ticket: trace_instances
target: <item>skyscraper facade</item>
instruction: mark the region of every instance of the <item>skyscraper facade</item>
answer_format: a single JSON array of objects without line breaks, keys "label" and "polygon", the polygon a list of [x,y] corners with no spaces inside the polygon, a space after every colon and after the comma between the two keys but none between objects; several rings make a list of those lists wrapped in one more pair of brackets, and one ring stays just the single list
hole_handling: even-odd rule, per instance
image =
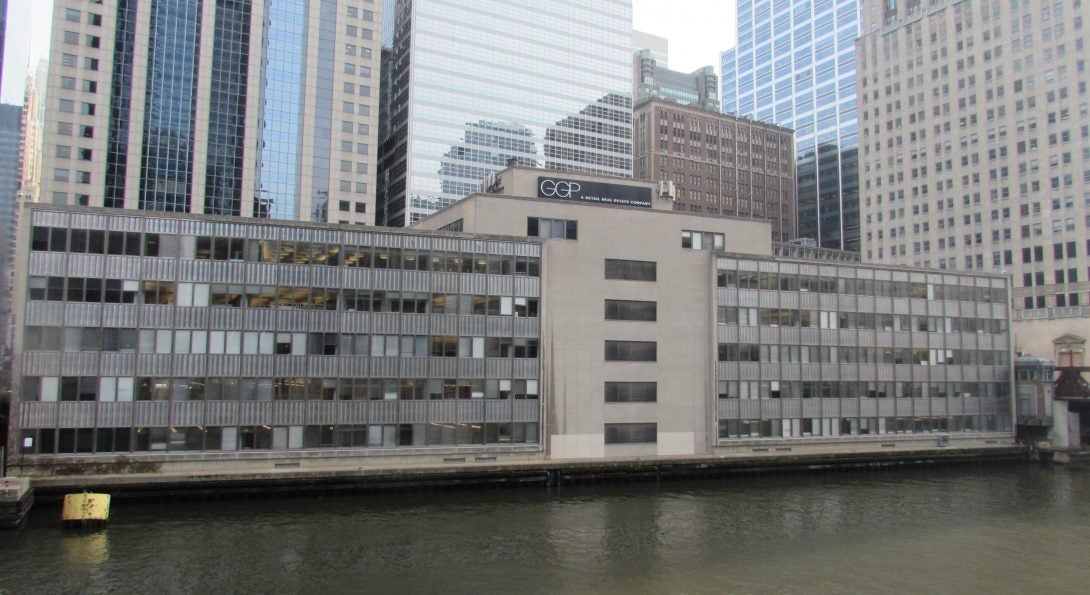
[{"label": "skyscraper facade", "polygon": [[386,0],[384,39],[387,88],[383,90],[384,129],[379,177],[379,222],[393,226],[407,225],[476,191],[484,177],[510,164],[545,167],[564,171],[631,176],[631,79],[632,17],[630,0],[484,0],[466,3],[449,0]]},{"label": "skyscraper facade", "polygon": [[55,1],[44,147],[43,200],[54,203],[299,220],[373,223],[376,152],[380,8],[371,0],[184,0],[106,0],[99,3],[61,0]]},{"label": "skyscraper facade", "polygon": [[863,257],[875,262],[1011,274],[1015,348],[1051,358],[1054,339],[1070,332],[1085,336],[1090,314],[1090,125],[1085,21],[1090,18],[1087,6],[1079,0],[1056,2],[950,2],[939,5],[915,0],[892,2],[869,0],[864,3],[864,33],[858,43],[859,101],[862,130]]},{"label": "skyscraper facade", "polygon": [[858,138],[856,106],[854,41],[859,31],[858,0],[820,0],[809,2],[741,0],[737,1],[738,45],[722,54],[722,110],[794,129],[797,163],[798,237],[815,239],[821,247],[859,251]]}]

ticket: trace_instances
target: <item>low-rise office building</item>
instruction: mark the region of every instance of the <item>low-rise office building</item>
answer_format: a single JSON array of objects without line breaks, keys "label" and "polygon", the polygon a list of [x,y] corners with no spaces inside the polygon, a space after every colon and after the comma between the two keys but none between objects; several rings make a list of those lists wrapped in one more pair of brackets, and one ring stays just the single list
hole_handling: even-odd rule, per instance
[{"label": "low-rise office building", "polygon": [[40,205],[27,206],[17,258],[15,403],[8,465],[21,474],[45,473],[57,464],[155,462],[160,470],[259,469],[286,463],[301,467],[654,456],[686,456],[932,447],[939,441],[954,447],[1013,442],[1006,278],[903,269],[775,256],[768,222],[675,212],[653,183],[515,167],[488,179],[483,190],[407,229],[392,230]]}]

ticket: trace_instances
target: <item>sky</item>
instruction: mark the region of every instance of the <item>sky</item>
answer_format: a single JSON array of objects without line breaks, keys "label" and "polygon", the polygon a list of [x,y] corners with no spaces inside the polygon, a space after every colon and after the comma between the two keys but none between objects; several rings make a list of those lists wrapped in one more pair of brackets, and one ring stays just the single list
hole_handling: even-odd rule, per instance
[{"label": "sky", "polygon": [[[719,71],[719,53],[735,44],[735,0],[632,0],[634,26],[637,30],[667,38],[669,42],[669,67],[674,70],[689,72],[703,66],[712,65]],[[9,0],[1,101],[10,104],[22,104],[24,81],[28,66],[33,70],[39,60],[47,57],[53,0]]]}]

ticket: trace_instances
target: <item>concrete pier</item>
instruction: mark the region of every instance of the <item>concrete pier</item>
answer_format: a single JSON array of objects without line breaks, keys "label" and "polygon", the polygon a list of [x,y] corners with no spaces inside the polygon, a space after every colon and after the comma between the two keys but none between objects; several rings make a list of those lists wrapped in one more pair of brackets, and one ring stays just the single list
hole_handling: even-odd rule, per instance
[{"label": "concrete pier", "polygon": [[553,486],[610,481],[644,481],[767,474],[829,472],[847,470],[872,470],[982,463],[1028,462],[1028,452],[1022,446],[997,446],[983,448],[951,450],[941,448],[885,453],[846,453],[801,455],[660,457],[650,458],[623,458],[607,461],[564,460],[503,463],[483,462],[405,467],[320,467],[239,471],[105,475],[72,475],[34,478],[34,487],[40,501],[55,501],[72,491],[89,491],[109,493],[116,499],[235,497],[316,493],[339,493],[486,487]]},{"label": "concrete pier", "polygon": [[34,501],[34,491],[31,484],[31,480],[27,478],[16,478],[4,477],[0,482],[0,528],[16,528],[22,525]]}]

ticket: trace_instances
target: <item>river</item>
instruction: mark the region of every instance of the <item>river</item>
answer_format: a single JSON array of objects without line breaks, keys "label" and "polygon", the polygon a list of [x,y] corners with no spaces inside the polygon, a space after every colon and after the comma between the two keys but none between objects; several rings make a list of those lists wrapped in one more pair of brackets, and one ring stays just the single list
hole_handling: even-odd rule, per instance
[{"label": "river", "polygon": [[0,532],[0,592],[401,593],[588,593],[830,593],[963,593],[1076,592],[1090,583],[1090,470],[1015,465],[734,478],[718,480],[531,488],[139,504],[115,501],[110,527],[92,533],[60,529],[58,506],[39,503],[23,530]]}]

